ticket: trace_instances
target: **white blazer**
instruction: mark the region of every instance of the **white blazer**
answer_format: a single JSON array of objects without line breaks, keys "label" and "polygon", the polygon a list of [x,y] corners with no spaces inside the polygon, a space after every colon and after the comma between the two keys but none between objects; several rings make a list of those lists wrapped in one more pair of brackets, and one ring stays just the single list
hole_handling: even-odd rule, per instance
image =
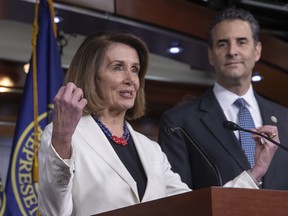
[{"label": "white blazer", "polygon": [[[39,154],[39,192],[38,196],[39,208],[42,215],[60,216],[65,215],[90,215],[107,211],[135,204],[140,203],[138,195],[136,183],[119,158],[105,135],[91,116],[84,116],[81,119],[73,135],[72,140],[73,151],[71,159],[67,160],[62,160],[56,152],[51,144],[52,124],[48,125],[43,132]],[[171,171],[171,167],[165,155],[158,144],[132,129],[128,123],[128,128],[133,139],[140,159],[147,177],[147,186],[142,201],[143,202],[181,193],[190,191],[186,184],[182,183],[179,175]]]}]

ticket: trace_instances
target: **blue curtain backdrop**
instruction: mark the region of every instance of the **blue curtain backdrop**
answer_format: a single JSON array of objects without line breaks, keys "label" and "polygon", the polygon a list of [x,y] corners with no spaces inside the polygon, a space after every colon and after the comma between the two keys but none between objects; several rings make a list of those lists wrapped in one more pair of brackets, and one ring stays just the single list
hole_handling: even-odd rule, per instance
[{"label": "blue curtain backdrop", "polygon": [[[38,215],[37,180],[33,176],[33,171],[37,177],[38,172],[34,159],[37,158],[37,140],[40,145],[40,137],[46,125],[51,121],[51,117],[53,106],[53,99],[59,88],[63,85],[64,75],[61,65],[61,61],[59,49],[53,30],[53,20],[50,14],[54,14],[52,0],[41,0],[38,9],[35,10],[35,20],[33,28],[38,33],[34,39],[36,46],[32,54],[32,58],[30,64],[30,69],[26,79],[23,95],[23,99],[20,112],[18,118],[13,143],[10,164],[7,178],[5,191],[7,200],[4,215],[10,216],[29,215]],[[38,121],[35,122],[38,127],[35,127],[34,116],[36,110]],[[33,69],[33,60],[36,65]]]}]

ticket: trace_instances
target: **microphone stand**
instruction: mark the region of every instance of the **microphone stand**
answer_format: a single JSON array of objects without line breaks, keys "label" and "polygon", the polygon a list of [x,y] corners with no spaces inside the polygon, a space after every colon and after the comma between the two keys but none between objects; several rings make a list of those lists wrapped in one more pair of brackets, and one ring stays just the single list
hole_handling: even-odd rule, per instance
[{"label": "microphone stand", "polygon": [[229,130],[230,130],[234,131],[239,130],[250,133],[258,135],[264,138],[281,148],[287,151],[288,151],[288,148],[286,146],[282,145],[279,143],[275,141],[268,136],[258,132],[246,129],[245,129],[241,127],[237,124],[231,121],[224,121],[223,123],[223,127]]},{"label": "microphone stand", "polygon": [[286,146],[282,145],[269,137],[270,136],[265,135],[261,133],[256,132],[251,130],[249,130],[242,128],[239,126],[239,130],[246,132],[252,133],[260,136],[266,139],[279,147],[287,151],[288,151],[288,148]]},{"label": "microphone stand", "polygon": [[217,182],[219,186],[223,186],[222,180],[220,172],[218,168],[215,164],[200,148],[188,134],[183,128],[179,127],[168,127],[167,130],[168,133],[174,133],[176,129],[177,130],[180,130],[181,132],[190,142],[197,150],[205,160],[212,169],[214,173],[217,178]]}]

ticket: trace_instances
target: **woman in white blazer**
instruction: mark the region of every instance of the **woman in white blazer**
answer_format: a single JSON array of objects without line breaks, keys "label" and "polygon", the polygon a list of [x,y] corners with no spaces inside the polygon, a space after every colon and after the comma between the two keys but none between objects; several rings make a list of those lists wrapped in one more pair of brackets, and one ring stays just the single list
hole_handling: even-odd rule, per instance
[{"label": "woman in white blazer", "polygon": [[[54,115],[53,122],[46,127],[42,135],[39,156],[39,173],[40,173],[38,198],[41,215],[91,215],[143,202],[190,191],[186,184],[182,183],[179,175],[171,171],[171,167],[165,155],[157,144],[138,132],[134,131],[127,121],[141,117],[145,110],[144,81],[148,63],[148,49],[142,40],[130,34],[116,34],[101,32],[87,37],[76,53],[67,72],[65,84],[58,92],[54,101]],[[250,176],[244,173],[226,185],[229,186],[257,188]]]},{"label": "woman in white blazer", "polygon": [[162,152],[158,144],[132,129],[127,120],[135,119],[143,115],[145,110],[144,81],[148,63],[148,49],[142,40],[130,34],[113,34],[101,32],[87,37],[75,55],[66,76],[66,85],[61,88],[55,97],[54,118],[52,123],[46,127],[42,136],[40,151],[39,209],[42,215],[90,215],[146,201],[186,192],[190,190],[180,179],[179,175],[172,172],[166,157]]}]

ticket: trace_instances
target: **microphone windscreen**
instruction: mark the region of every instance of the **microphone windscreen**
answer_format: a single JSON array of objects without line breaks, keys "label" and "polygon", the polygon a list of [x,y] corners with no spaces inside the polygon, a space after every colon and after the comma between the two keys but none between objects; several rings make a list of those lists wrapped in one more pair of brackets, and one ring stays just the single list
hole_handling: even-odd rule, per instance
[{"label": "microphone windscreen", "polygon": [[235,131],[240,129],[240,127],[235,123],[231,121],[224,121],[223,123],[223,127],[229,130]]},{"label": "microphone windscreen", "polygon": [[175,128],[170,126],[169,126],[167,127],[166,128],[166,132],[170,134],[175,132]]}]

